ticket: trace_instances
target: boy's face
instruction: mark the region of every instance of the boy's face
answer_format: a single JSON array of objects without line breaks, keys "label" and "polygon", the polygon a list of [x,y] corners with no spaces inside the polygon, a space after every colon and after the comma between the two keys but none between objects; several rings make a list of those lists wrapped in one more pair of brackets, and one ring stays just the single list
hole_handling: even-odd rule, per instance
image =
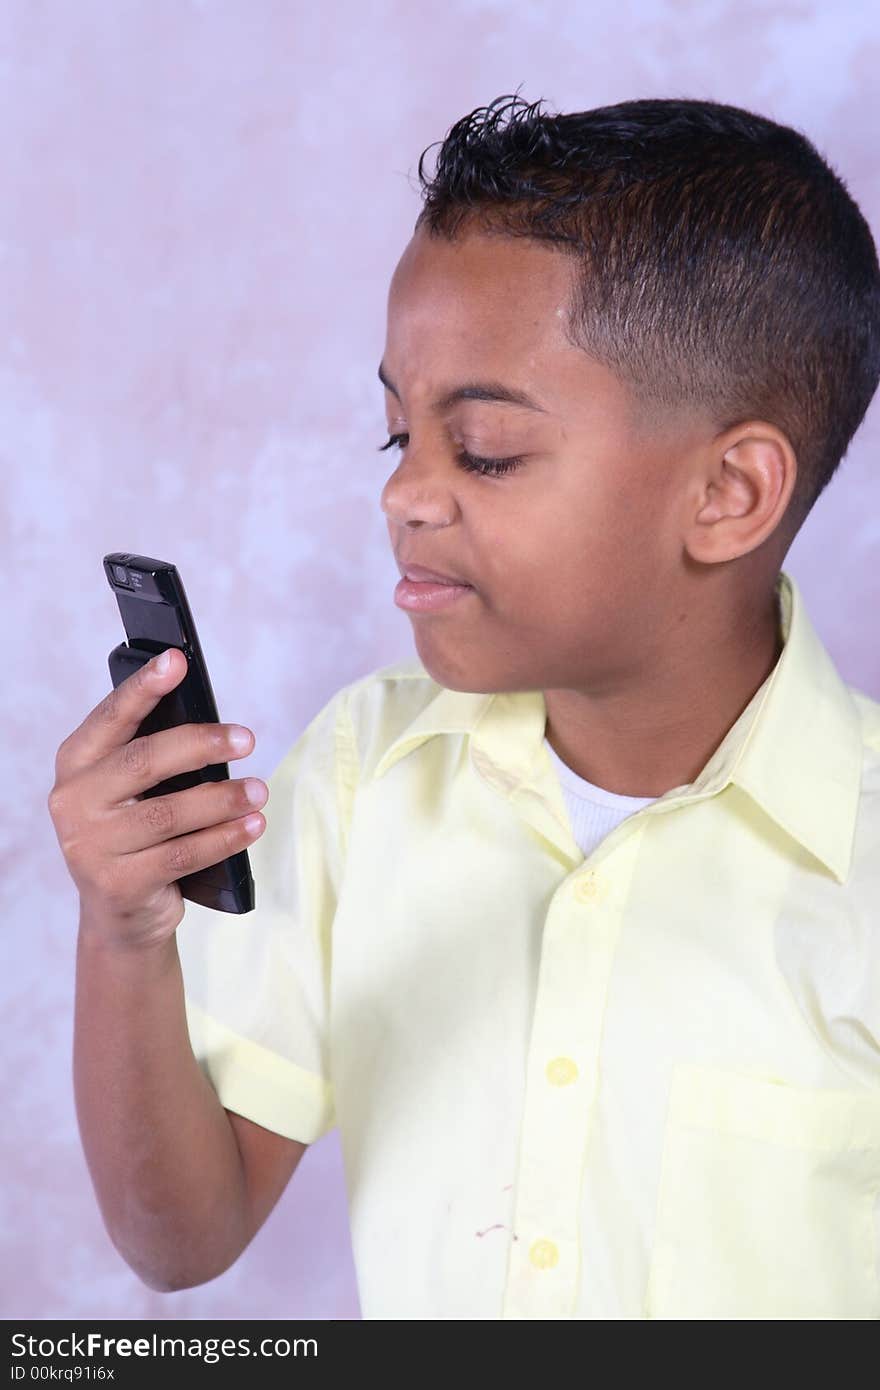
[{"label": "boy's face", "polygon": [[[665,649],[687,606],[686,534],[701,496],[693,475],[693,451],[709,436],[699,425],[640,426],[633,398],[619,379],[565,339],[563,328],[574,265],[563,253],[530,240],[467,234],[451,243],[418,230],[406,249],[391,279],[383,370],[400,395],[384,390],[389,434],[406,434],[397,467],[383,488],[381,503],[401,571],[406,560],[461,577],[474,587],[461,600],[435,612],[411,613],[418,656],[433,679],[450,689],[479,692],[566,688],[600,694],[630,683]],[[477,400],[462,400],[440,415],[433,409],[437,398],[462,384],[487,381],[502,383],[533,396],[544,410]],[[488,458],[524,457],[521,466],[499,478],[465,471],[456,459],[462,450]]]}]

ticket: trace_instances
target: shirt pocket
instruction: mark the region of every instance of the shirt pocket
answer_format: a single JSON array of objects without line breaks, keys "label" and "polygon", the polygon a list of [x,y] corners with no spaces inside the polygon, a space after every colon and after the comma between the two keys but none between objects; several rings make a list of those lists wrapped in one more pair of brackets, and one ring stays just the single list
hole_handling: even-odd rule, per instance
[{"label": "shirt pocket", "polygon": [[875,1203],[880,1192],[880,1094],[831,1090],[811,1090],[707,1067],[679,1063],[673,1070],[662,1157],[655,1242],[649,1271],[645,1314],[648,1319],[880,1319],[880,1287]]}]

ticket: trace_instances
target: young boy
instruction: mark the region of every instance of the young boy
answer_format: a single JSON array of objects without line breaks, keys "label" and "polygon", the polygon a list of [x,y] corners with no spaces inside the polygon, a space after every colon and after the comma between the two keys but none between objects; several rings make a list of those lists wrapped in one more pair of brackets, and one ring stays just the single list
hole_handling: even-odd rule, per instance
[{"label": "young boy", "polygon": [[[782,560],[862,420],[880,379],[880,274],[870,229],[843,184],[801,134],[741,109],[705,101],[651,99],[561,116],[502,97],[455,124],[442,144],[415,233],[392,276],[381,376],[395,467],[380,496],[419,659],[373,672],[338,692],[308,726],[272,776],[265,832],[250,845],[257,910],[241,919],[186,902],[184,921],[154,951],[121,952],[84,912],[78,977],[77,1096],[84,1143],[108,1227],[127,1261],[157,1289],[210,1280],[233,1262],[272,1209],[307,1145],[339,1125],[363,1317],[396,1319],[880,1318],[880,704],[841,679]],[[184,674],[175,651],[170,675],[150,678],[153,702]]]}]

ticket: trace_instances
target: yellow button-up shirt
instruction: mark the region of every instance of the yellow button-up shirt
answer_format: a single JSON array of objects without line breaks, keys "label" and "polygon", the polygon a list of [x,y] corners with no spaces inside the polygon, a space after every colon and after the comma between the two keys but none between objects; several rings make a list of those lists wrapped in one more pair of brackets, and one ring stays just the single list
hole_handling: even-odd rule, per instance
[{"label": "yellow button-up shirt", "polygon": [[440,688],[417,661],[379,669],[336,693],[272,774],[265,833],[250,849],[257,909],[238,918],[188,903],[178,934],[192,1047],[225,1106],[275,1131],[309,1143],[339,1125],[362,1316],[391,1319],[880,1318],[880,703],[843,682],[811,624],[795,580],[780,572],[777,588],[784,646],[778,663],[692,784],[675,787],[621,822],[586,859],[573,839],[557,774],[547,751],[543,693],[470,694]]}]

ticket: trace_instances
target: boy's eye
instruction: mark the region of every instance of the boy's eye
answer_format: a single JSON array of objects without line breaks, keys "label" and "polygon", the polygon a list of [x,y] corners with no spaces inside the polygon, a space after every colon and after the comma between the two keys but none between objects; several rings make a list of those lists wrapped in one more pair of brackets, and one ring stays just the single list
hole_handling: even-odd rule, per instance
[{"label": "boy's eye", "polygon": [[[467,471],[496,476],[500,476],[511,472],[524,461],[521,457],[501,459],[493,458],[484,458],[462,451],[457,456],[458,465]],[[392,446],[405,447],[402,441],[407,440],[408,434],[392,434],[385,444],[377,447],[382,451]]]}]

